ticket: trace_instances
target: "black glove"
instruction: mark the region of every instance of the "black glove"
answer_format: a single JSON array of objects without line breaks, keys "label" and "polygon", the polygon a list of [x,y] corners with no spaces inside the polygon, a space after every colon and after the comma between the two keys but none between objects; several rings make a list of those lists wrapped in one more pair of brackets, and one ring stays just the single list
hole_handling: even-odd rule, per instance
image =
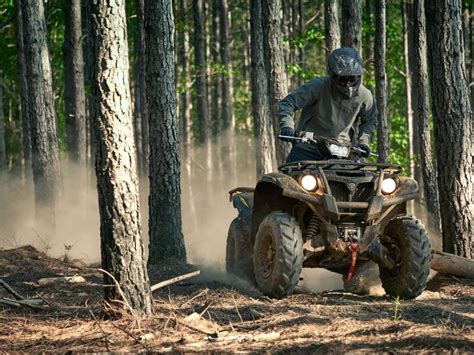
[{"label": "black glove", "polygon": [[[282,129],[281,127],[280,135],[284,136],[288,136],[293,137],[295,136],[295,132],[293,128],[289,127],[283,127]],[[286,141],[291,141],[290,139],[286,138],[281,138],[281,140]]]},{"label": "black glove", "polygon": [[357,147],[361,150],[360,154],[362,157],[366,157],[366,158],[370,156],[371,150],[369,146],[365,144],[361,143],[359,143]]}]

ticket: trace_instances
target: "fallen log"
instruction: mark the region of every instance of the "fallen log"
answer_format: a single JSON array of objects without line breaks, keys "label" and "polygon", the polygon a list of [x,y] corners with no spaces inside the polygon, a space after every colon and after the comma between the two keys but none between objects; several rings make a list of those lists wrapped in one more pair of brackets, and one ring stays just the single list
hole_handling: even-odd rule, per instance
[{"label": "fallen log", "polygon": [[434,249],[431,250],[432,255],[432,259],[430,265],[431,269],[441,273],[456,276],[470,278],[474,279],[474,260],[458,256],[448,253],[444,252]]}]

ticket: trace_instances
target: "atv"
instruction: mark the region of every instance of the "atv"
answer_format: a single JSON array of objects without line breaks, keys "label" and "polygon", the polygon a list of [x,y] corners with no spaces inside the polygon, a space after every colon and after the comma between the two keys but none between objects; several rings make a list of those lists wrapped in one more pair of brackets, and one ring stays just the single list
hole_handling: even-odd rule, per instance
[{"label": "atv", "polygon": [[358,289],[361,273],[369,264],[378,263],[380,280],[388,296],[409,299],[417,297],[425,288],[430,268],[430,246],[426,230],[420,220],[407,215],[407,202],[418,196],[418,185],[415,180],[400,175],[402,168],[398,165],[362,162],[360,149],[340,143],[336,140],[322,137],[315,138],[312,133],[305,132],[299,137],[281,137],[293,143],[303,142],[314,145],[325,151],[329,159],[321,161],[299,161],[281,165],[276,172],[262,175],[255,188],[237,188],[230,191],[230,198],[239,215],[230,224],[227,241],[226,256],[226,268],[227,272],[254,282],[263,294],[275,298],[282,298],[292,293],[299,281],[302,268],[323,268],[343,275],[345,289]]}]

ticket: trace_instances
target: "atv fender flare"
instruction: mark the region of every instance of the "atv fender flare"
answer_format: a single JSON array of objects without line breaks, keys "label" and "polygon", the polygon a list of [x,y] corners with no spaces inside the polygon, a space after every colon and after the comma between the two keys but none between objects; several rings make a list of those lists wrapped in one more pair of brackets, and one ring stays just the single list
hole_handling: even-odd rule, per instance
[{"label": "atv fender flare", "polygon": [[254,194],[254,203],[252,211],[252,219],[250,232],[252,243],[254,243],[259,226],[262,221],[270,212],[278,210],[280,211],[287,212],[291,215],[293,214],[293,206],[299,202],[299,200],[289,197],[283,195],[283,189],[298,192],[304,192],[301,186],[297,183],[295,179],[285,174],[274,172],[265,175],[261,177],[256,186]]}]

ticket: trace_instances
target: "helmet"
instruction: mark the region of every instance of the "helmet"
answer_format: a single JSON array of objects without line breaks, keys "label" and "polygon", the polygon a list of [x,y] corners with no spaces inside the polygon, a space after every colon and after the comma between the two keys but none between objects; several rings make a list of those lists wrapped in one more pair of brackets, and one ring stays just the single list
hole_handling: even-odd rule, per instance
[{"label": "helmet", "polygon": [[361,77],[363,73],[362,59],[357,50],[353,48],[339,48],[332,51],[328,58],[328,72],[332,80],[332,84],[336,89],[344,98],[348,99],[354,96],[357,92],[361,82]]}]

